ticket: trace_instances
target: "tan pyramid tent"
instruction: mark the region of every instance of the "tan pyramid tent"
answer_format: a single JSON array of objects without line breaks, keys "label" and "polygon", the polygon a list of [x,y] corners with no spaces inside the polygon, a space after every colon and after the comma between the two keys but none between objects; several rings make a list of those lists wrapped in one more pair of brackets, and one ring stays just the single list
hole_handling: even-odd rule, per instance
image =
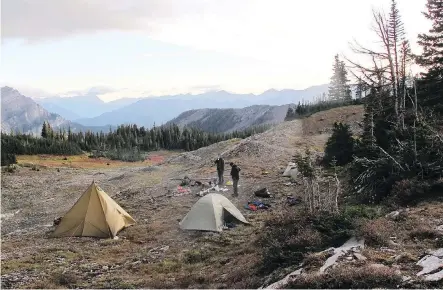
[{"label": "tan pyramid tent", "polygon": [[228,216],[232,217],[244,223],[249,223],[235,206],[224,196],[220,194],[212,193],[199,199],[179,224],[181,229],[186,230],[197,230],[221,232],[223,227],[225,218]]},{"label": "tan pyramid tent", "polygon": [[110,197],[94,182],[88,188],[69,211],[65,215],[53,233],[53,237],[79,236],[102,237],[109,237],[113,238],[120,230],[131,225],[135,224],[135,220]]}]

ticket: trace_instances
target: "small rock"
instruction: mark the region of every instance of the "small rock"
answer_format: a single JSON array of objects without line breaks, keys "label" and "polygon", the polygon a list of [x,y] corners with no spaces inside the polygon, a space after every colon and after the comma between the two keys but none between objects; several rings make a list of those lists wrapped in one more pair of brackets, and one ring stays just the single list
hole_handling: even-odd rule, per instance
[{"label": "small rock", "polygon": [[367,260],[367,258],[361,254],[357,253],[354,253],[354,257],[358,260],[364,261],[362,260]]},{"label": "small rock", "polygon": [[354,259],[350,256],[349,256],[345,258],[350,261]]},{"label": "small rock", "polygon": [[106,271],[110,268],[107,266],[103,266],[102,269]]},{"label": "small rock", "polygon": [[390,213],[385,216],[386,218],[390,218],[393,219],[399,216],[400,212],[398,211],[394,211]]},{"label": "small rock", "polygon": [[389,240],[388,243],[390,246],[394,246],[394,247],[399,245],[399,244],[391,240]]},{"label": "small rock", "polygon": [[441,271],[439,271],[439,272],[427,275],[425,278],[426,281],[438,281],[443,280],[443,270]]},{"label": "small rock", "polygon": [[380,250],[384,252],[390,252],[394,253],[397,251],[388,248],[386,247],[381,247]]}]

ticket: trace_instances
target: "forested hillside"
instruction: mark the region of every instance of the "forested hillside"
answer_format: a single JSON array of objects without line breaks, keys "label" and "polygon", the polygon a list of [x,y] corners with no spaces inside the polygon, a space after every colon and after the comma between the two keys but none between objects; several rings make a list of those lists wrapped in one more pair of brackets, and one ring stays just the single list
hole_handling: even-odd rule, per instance
[{"label": "forested hillside", "polygon": [[60,155],[79,154],[84,151],[89,152],[93,152],[93,156],[97,157],[101,156],[128,161],[136,161],[142,159],[142,151],[153,151],[161,149],[174,150],[194,150],[225,140],[233,138],[244,138],[266,130],[267,126],[254,127],[241,131],[236,131],[226,134],[215,134],[209,133],[193,128],[185,127],[181,129],[176,125],[154,127],[149,130],[135,125],[123,125],[118,127],[115,131],[95,133],[89,131],[85,132],[74,133],[70,131],[53,130],[49,123],[45,122],[42,127],[41,138],[26,134],[8,134],[2,133],[1,138],[2,165],[7,165],[15,160],[14,155],[25,154],[58,154]]},{"label": "forested hillside", "polygon": [[252,127],[257,126],[277,124],[284,121],[287,109],[290,105],[275,106],[261,105],[256,105],[238,109],[233,108],[227,109],[201,109],[186,111],[166,124],[176,124],[180,126],[188,126],[198,128],[207,132],[220,133],[224,133],[242,130]]}]

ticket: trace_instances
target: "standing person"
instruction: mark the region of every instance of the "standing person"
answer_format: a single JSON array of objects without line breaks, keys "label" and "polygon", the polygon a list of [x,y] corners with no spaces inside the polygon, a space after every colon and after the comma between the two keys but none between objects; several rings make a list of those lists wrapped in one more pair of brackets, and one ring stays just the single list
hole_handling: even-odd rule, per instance
[{"label": "standing person", "polygon": [[218,177],[219,181],[218,184],[221,185],[224,183],[224,176],[223,178],[224,170],[224,161],[222,157],[218,157],[218,158],[215,162],[217,165],[217,169]]},{"label": "standing person", "polygon": [[239,173],[241,169],[236,165],[232,162],[230,163],[231,169],[231,174],[230,172],[233,181],[233,185],[234,191],[233,196],[238,196],[238,189]]}]

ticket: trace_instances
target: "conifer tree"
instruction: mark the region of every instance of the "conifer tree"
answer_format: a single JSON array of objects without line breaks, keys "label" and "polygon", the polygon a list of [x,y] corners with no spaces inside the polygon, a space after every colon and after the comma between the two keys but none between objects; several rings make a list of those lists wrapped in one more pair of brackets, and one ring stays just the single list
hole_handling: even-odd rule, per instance
[{"label": "conifer tree", "polygon": [[349,125],[341,123],[335,122],[333,128],[333,132],[331,136],[328,140],[325,149],[324,163],[329,164],[333,161],[331,160],[336,160],[336,164],[341,166],[346,164],[352,161],[354,150],[354,141]]},{"label": "conifer tree", "polygon": [[344,62],[340,60],[338,55],[336,55],[333,67],[333,76],[331,77],[331,81],[328,94],[329,95],[329,99],[335,101],[348,102],[352,100],[351,92],[347,75],[346,67]]},{"label": "conifer tree", "polygon": [[422,55],[418,56],[416,60],[419,65],[427,69],[427,71],[422,74],[422,78],[418,83],[418,88],[420,96],[421,105],[426,107],[433,106],[436,111],[443,114],[443,31],[443,0],[428,0],[426,5],[427,11],[423,13],[428,20],[432,21],[432,27],[428,33],[418,34],[418,44],[422,47],[423,51]]},{"label": "conifer tree", "polygon": [[48,129],[46,121],[45,120],[42,127],[41,136],[43,138],[48,138]]}]

